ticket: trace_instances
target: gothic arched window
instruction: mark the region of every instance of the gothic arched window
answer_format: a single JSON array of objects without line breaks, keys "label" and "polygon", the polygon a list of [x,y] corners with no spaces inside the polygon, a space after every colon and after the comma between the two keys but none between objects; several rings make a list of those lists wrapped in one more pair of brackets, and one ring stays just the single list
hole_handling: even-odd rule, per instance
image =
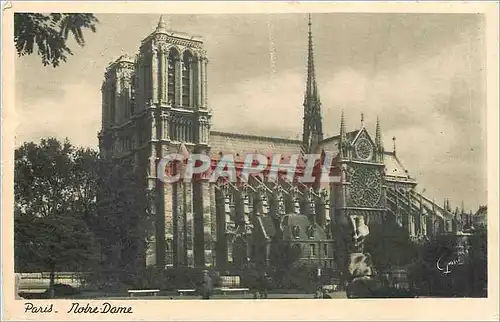
[{"label": "gothic arched window", "polygon": [[179,54],[176,49],[172,48],[169,53],[167,69],[167,81],[168,83],[167,88],[168,86],[167,99],[168,103],[173,104],[177,103],[175,99],[176,76],[176,73],[179,60]]},{"label": "gothic arched window", "polygon": [[122,78],[120,80],[120,88],[119,101],[120,109],[123,109],[119,111],[120,116],[119,117],[119,121],[122,122],[129,116],[128,113],[129,113],[128,106],[128,91],[125,80],[126,79]]},{"label": "gothic arched window", "polygon": [[112,86],[111,84],[109,95],[110,93],[110,124],[115,124],[116,104],[116,87],[114,83]]},{"label": "gothic arched window", "polygon": [[190,52],[186,51],[183,56],[182,73],[182,106],[191,106],[191,91],[192,65],[193,57]]}]

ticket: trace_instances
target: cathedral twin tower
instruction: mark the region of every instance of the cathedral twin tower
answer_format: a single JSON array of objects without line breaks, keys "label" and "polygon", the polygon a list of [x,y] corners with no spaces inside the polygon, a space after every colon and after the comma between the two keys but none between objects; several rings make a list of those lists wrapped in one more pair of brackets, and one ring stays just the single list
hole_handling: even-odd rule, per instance
[{"label": "cathedral twin tower", "polygon": [[[103,151],[114,156],[121,155],[132,150],[141,149],[152,142],[183,142],[188,146],[206,145],[208,141],[210,114],[207,108],[207,57],[201,39],[168,31],[162,17],[156,30],[142,41],[138,55],[133,59],[125,55],[120,57],[107,68],[102,88],[103,111],[102,116],[102,129],[100,140]],[[149,169],[151,175],[154,171],[154,167]]]},{"label": "cathedral twin tower", "polygon": [[[173,186],[163,188],[162,183],[157,180],[156,167],[161,158],[170,153],[177,153],[181,146],[192,152],[207,153],[211,115],[207,107],[207,59],[202,40],[199,38],[168,30],[162,16],[155,31],[142,41],[139,52],[134,59],[124,54],[107,68],[102,86],[102,129],[99,135],[99,143],[102,156],[106,158],[126,160],[134,164],[136,170],[144,174],[146,190],[156,192],[155,199],[151,207],[156,213],[156,231],[153,235],[147,259],[150,265],[175,261],[181,263],[187,262],[187,258],[171,258],[184,251],[176,252],[173,248],[185,249],[187,245],[181,241],[187,230],[186,216],[193,215],[193,198],[201,200],[201,191],[192,185],[183,189]],[[185,213],[182,220],[174,222],[179,212]]]}]

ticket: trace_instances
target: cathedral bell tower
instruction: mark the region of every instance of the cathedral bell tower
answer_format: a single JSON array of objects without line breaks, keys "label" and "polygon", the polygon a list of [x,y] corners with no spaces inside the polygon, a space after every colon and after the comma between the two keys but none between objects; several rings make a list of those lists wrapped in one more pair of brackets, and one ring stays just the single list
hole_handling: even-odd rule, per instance
[{"label": "cathedral bell tower", "polygon": [[208,145],[209,124],[211,116],[207,108],[207,65],[208,61],[201,37],[193,36],[169,30],[162,16],[156,30],[142,41],[137,61],[138,73],[137,99],[139,108],[150,112],[151,128],[156,128],[156,132],[151,133],[151,141],[169,142],[176,146],[183,142],[190,150],[196,146],[204,146]]},{"label": "cathedral bell tower", "polygon": [[161,159],[170,153],[179,153],[186,156],[190,153],[208,153],[211,114],[207,106],[207,60],[202,38],[171,30],[161,16],[155,30],[142,41],[136,60],[136,123],[140,133],[141,150],[138,155],[142,169],[146,168],[147,188],[154,196],[151,207],[156,212],[155,237],[149,250],[148,263],[163,268],[171,266],[177,267],[192,266],[194,261],[200,265],[204,265],[203,250],[203,210],[209,200],[201,197],[206,189],[206,183],[194,182],[163,183],[158,179],[157,166]]},{"label": "cathedral bell tower", "polygon": [[135,78],[134,71],[134,60],[130,57],[126,55],[122,55],[108,66],[106,70],[101,88],[102,98],[102,119],[101,130],[99,134],[99,143],[101,154],[106,158],[121,157],[133,148],[134,140],[134,136],[133,129],[121,126],[128,122],[135,109],[134,92],[134,82]]},{"label": "cathedral bell tower", "polygon": [[318,143],[323,140],[322,120],[321,111],[321,104],[315,75],[314,56],[313,49],[311,16],[309,14],[309,19],[308,26],[309,30],[308,35],[308,55],[307,74],[306,87],[303,108],[304,106],[303,129],[303,149],[305,153],[315,153],[318,147]]}]

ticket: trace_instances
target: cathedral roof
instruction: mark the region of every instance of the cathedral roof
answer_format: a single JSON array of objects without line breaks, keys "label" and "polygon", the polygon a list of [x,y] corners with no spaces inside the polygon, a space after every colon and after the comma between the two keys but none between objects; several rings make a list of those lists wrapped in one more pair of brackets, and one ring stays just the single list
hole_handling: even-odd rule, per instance
[{"label": "cathedral roof", "polygon": [[[211,148],[210,153],[210,157],[215,160],[220,158],[220,154],[232,154],[235,160],[243,162],[246,155],[256,153],[262,154],[272,158],[272,155],[281,154],[283,163],[287,163],[292,155],[300,154],[302,141],[297,140],[282,138],[251,135],[213,131],[210,132],[210,142]],[[388,179],[415,183],[415,179],[410,177],[407,170],[394,152],[384,152],[384,162],[386,170],[386,175]],[[325,139],[319,144],[319,149],[331,153],[336,156],[339,151],[340,134]],[[346,133],[346,137],[348,141],[353,141],[361,130],[355,130]],[[299,158],[298,165],[302,164]]]},{"label": "cathedral roof", "polygon": [[282,138],[269,137],[220,132],[212,131],[210,134],[211,157],[215,159],[219,158],[219,153],[228,154],[232,154],[236,157],[239,156],[243,158],[247,153],[260,153],[265,155],[280,154],[287,155],[298,154],[300,150],[301,141]]},{"label": "cathedral roof", "polygon": [[402,179],[406,180],[411,179],[406,169],[394,153],[390,152],[385,152],[384,155],[384,162],[386,169],[386,176],[391,177],[395,179]]},{"label": "cathedral roof", "polygon": [[[324,149],[325,151],[332,152],[336,156],[339,152],[339,147],[340,135],[336,135],[331,137],[327,138],[320,142],[320,149]],[[347,140],[352,141],[357,136],[360,131],[361,130],[355,130],[350,132],[346,133]]]},{"label": "cathedral roof", "polygon": [[[352,130],[354,131],[347,132],[346,135],[347,139],[350,141],[354,140],[360,131],[361,130]],[[325,143],[334,142],[338,143],[340,139],[340,135],[336,135],[331,137],[330,137],[323,140],[322,143]]]}]

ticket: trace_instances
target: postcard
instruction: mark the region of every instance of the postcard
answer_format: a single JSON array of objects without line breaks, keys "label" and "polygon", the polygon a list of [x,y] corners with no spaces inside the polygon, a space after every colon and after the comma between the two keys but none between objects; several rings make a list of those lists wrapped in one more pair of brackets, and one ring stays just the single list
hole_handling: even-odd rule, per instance
[{"label": "postcard", "polygon": [[63,2],[3,2],[2,81],[2,276],[3,318],[7,320],[204,320],[208,321],[279,320],[498,320],[498,155],[498,2],[385,3],[381,2]]}]

